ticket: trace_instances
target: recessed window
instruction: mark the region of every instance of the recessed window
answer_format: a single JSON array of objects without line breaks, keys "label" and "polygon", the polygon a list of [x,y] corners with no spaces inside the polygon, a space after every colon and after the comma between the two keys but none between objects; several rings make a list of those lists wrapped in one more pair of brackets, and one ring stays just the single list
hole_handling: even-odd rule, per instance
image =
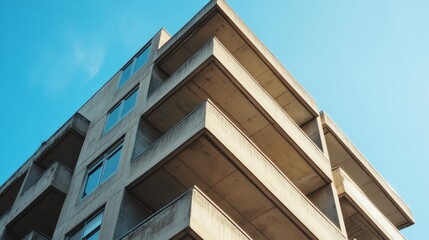
[{"label": "recessed window", "polygon": [[100,232],[103,216],[103,212],[101,212],[94,217],[84,223],[77,231],[72,233],[67,239],[70,240],[98,240],[99,238]]},{"label": "recessed window", "polygon": [[138,89],[134,89],[131,93],[127,95],[127,97],[120,101],[108,114],[108,115],[105,127],[104,132],[107,132],[117,123],[127,114],[132,110],[135,104],[137,96]]},{"label": "recessed window", "polygon": [[129,62],[129,64],[124,67],[121,73],[121,77],[119,83],[119,87],[120,87],[130,78],[134,75],[134,73],[138,71],[148,60],[150,52],[151,47],[150,45],[145,48],[134,58]]},{"label": "recessed window", "polygon": [[89,168],[86,179],[84,190],[82,196],[82,198],[86,196],[95,190],[98,186],[104,182],[115,173],[119,164],[121,154],[122,150],[122,144],[120,144],[102,156],[100,160],[99,160]]}]

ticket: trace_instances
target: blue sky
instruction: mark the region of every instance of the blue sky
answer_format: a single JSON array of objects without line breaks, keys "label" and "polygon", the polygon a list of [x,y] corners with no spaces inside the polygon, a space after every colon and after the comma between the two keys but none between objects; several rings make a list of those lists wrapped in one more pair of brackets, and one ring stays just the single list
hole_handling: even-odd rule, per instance
[{"label": "blue sky", "polygon": [[[299,1],[286,0],[246,1],[232,0],[227,2],[318,102],[320,108],[328,113],[376,168],[405,200],[413,211],[417,224],[402,232],[409,239],[426,239],[429,211],[426,201],[429,182],[429,160],[426,152],[429,148],[429,131],[427,126],[429,115],[429,1],[425,0],[374,0],[351,1],[335,0],[321,1],[317,0]],[[10,1],[0,0],[0,27],[2,31],[0,39],[0,60],[2,112],[0,120],[0,184],[4,182],[12,173],[90,97],[139,49],[163,26],[173,34],[191,18],[206,2],[184,0],[130,1],[97,0],[91,1],[24,1],[20,0]]]}]

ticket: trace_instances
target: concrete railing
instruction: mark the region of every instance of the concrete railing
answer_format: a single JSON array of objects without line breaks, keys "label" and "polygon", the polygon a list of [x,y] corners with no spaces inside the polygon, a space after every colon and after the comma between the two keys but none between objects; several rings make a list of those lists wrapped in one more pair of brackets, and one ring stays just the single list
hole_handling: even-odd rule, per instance
[{"label": "concrete railing", "polygon": [[50,188],[54,188],[58,191],[67,194],[68,189],[72,178],[73,172],[58,161],[49,167],[46,171],[19,196],[18,196],[12,209],[9,215],[13,218],[26,208],[42,195],[44,192]]},{"label": "concrete railing", "polygon": [[197,187],[193,187],[175,200],[146,219],[122,237],[120,239],[132,240],[143,239],[170,239],[181,233],[186,236],[188,229],[203,239],[252,239],[242,230],[207,197]]}]

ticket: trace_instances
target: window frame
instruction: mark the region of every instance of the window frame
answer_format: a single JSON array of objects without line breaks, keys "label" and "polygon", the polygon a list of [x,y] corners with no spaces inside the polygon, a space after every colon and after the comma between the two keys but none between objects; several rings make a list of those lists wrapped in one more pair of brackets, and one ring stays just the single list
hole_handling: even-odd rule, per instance
[{"label": "window frame", "polygon": [[[120,88],[125,85],[126,82],[130,79],[131,79],[134,74],[147,63],[150,57],[152,44],[150,40],[149,43],[148,43],[136,54],[122,67],[120,71],[120,75],[118,83],[118,88]],[[147,51],[149,51],[146,61],[139,67],[136,69],[135,67],[137,60],[140,56],[146,52]],[[123,78],[124,70],[125,70],[129,67],[131,67],[129,76],[124,80]]]},{"label": "window frame", "polygon": [[[116,174],[118,168],[121,161],[123,146],[124,140],[122,136],[121,140],[114,144],[110,147],[98,157],[96,161],[90,164],[87,168],[86,174],[85,175],[84,182],[80,196],[81,196],[80,199],[83,199],[90,195],[100,186],[107,181]],[[103,176],[106,168],[106,164],[110,157],[117,153],[119,151],[121,151],[118,161],[118,164],[114,173],[113,173],[109,176],[103,180]],[[102,168],[99,176],[98,177],[96,187],[91,191],[87,193],[86,192],[89,177],[91,172],[95,172],[98,168]]]},{"label": "window frame", "polygon": [[[78,226],[68,233],[66,239],[69,240],[75,240],[73,239],[80,240],[85,240],[92,236],[92,235],[98,231],[101,231],[101,227],[103,223],[104,217],[104,208],[101,210],[97,211],[85,220],[81,222]],[[87,232],[86,226],[91,226],[90,223],[100,217],[101,214],[101,220],[99,224],[85,235],[86,230]],[[83,233],[77,238],[76,234],[80,233],[81,232]]]},{"label": "window frame", "polygon": [[[103,130],[103,134],[107,133],[108,132],[122,120],[126,116],[131,112],[132,112],[138,99],[138,93],[139,87],[137,86],[134,88],[127,94],[116,104],[108,111]],[[126,113],[123,115],[122,111],[126,100],[130,98],[134,93],[137,94],[136,97],[135,101],[132,108]],[[107,129],[109,121],[112,112],[119,107],[119,112],[117,117],[114,123],[108,128]]]}]

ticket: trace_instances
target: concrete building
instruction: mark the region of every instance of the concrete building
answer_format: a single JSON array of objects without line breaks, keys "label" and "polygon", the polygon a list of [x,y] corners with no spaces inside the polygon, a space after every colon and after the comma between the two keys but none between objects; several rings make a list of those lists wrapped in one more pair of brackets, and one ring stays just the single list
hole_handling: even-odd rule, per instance
[{"label": "concrete building", "polygon": [[372,166],[326,113],[320,112],[315,101],[257,38],[223,0],[212,0],[172,37],[163,28],[55,133],[0,187],[0,238],[5,240],[18,239],[34,240],[55,239],[304,239],[404,239],[399,230],[413,224],[413,217],[407,205]]}]

